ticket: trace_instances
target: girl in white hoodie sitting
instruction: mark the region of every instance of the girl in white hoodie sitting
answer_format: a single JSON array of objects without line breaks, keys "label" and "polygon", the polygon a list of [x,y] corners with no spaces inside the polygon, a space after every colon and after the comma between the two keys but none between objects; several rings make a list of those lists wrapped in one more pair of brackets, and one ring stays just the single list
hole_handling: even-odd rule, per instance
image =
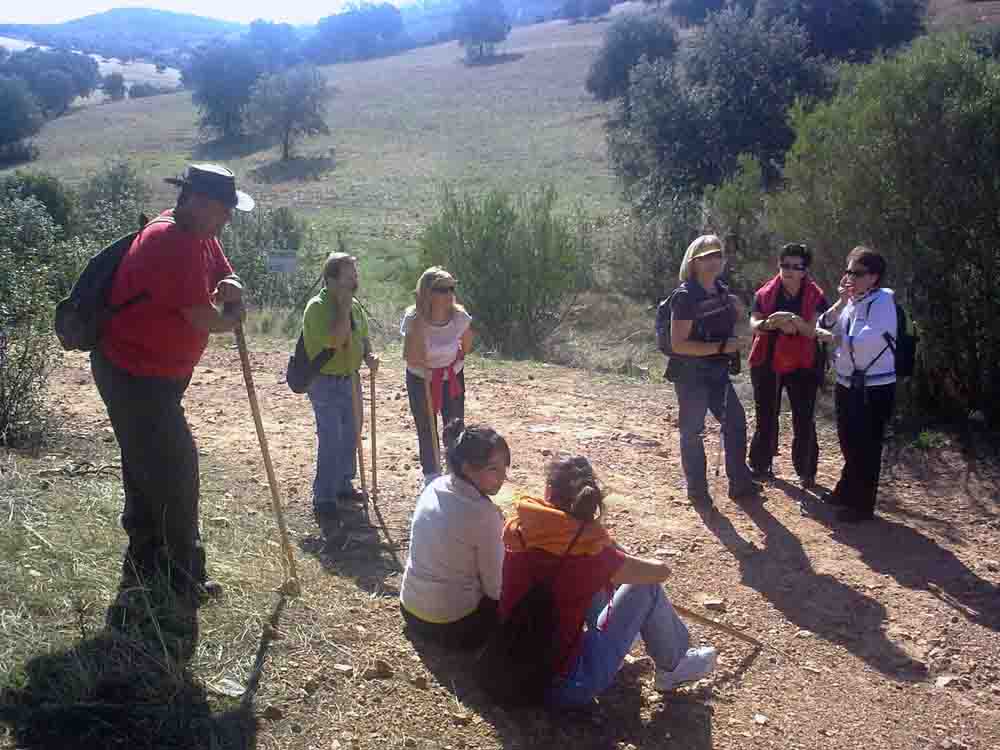
[{"label": "girl in white hoodie sitting", "polygon": [[835,399],[838,435],[844,462],[841,477],[827,502],[843,507],[837,518],[848,523],[856,523],[874,518],[885,429],[893,414],[896,382],[894,347],[897,336],[897,316],[893,290],[879,286],[886,270],[886,262],[880,254],[869,248],[859,245],[847,256],[847,269],[837,288],[841,299],[819,319],[820,336],[836,343],[834,359],[837,382]]}]

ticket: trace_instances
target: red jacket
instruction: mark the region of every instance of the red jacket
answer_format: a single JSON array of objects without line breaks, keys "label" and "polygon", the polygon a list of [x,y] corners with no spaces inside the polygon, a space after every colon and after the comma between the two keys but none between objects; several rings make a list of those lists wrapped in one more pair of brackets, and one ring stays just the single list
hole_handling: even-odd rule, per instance
[{"label": "red jacket", "polygon": [[[786,374],[796,370],[812,368],[815,364],[816,344],[813,338],[800,335],[789,335],[774,331],[763,331],[758,328],[758,332],[753,341],[749,357],[750,367],[764,365],[772,338],[776,337],[774,344],[774,353],[771,364],[773,371],[778,374]],[[823,296],[823,290],[811,280],[807,278],[803,282],[801,317],[808,322],[814,321],[818,314],[817,307]],[[757,300],[760,311],[765,317],[776,311],[781,281],[780,273],[774,277],[757,291]]]}]

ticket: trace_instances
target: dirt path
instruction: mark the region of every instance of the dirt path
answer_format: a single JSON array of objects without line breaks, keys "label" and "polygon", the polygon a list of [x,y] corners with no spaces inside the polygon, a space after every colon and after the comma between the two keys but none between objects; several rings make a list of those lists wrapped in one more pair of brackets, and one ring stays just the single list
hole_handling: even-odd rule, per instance
[{"label": "dirt path", "polygon": [[[588,455],[614,493],[607,522],[615,537],[632,550],[670,560],[676,571],[667,588],[676,601],[740,628],[781,650],[755,656],[735,640],[695,625],[694,638],[720,645],[725,661],[715,681],[664,699],[652,691],[643,661],[631,666],[595,718],[565,725],[536,718],[525,727],[495,711],[450,725],[448,745],[425,739],[443,735],[440,693],[399,688],[374,699],[361,689],[349,699],[360,701],[322,740],[272,730],[280,746],[331,747],[332,738],[381,731],[383,747],[540,747],[572,742],[581,747],[857,748],[863,744],[889,748],[1000,748],[1000,510],[996,469],[970,463],[950,445],[926,454],[907,450],[890,457],[881,495],[880,521],[856,527],[840,527],[826,514],[802,515],[796,486],[780,480],[767,487],[765,503],[740,508],[725,497],[725,476],[712,480],[717,512],[699,514],[687,504],[680,473],[673,393],[668,386],[613,380],[559,367],[531,364],[504,366],[473,359],[467,371],[467,419],[489,421],[509,439],[514,455],[508,487],[537,490],[547,457],[562,450]],[[221,345],[209,351],[195,375],[185,403],[203,454],[203,473],[223,472],[237,481],[236,502],[265,509],[267,489],[235,351]],[[274,349],[251,354],[265,425],[295,540],[306,553],[318,545],[308,498],[314,459],[314,423],[307,399],[289,393],[281,378],[287,353]],[[378,379],[378,434],[381,505],[394,538],[407,538],[409,513],[421,483],[415,438],[398,359],[388,358]],[[82,356],[67,356],[54,379],[63,414],[78,436],[97,435],[110,442],[108,425]],[[819,484],[830,487],[839,469],[835,436],[828,425],[821,428]],[[382,562],[353,571],[358,587],[398,585]],[[399,616],[389,601],[367,613],[385,629],[399,628]],[[790,424],[784,423],[777,474],[794,479],[788,460]],[[373,713],[408,717],[403,728],[382,727]],[[707,450],[712,478],[717,431],[710,420]],[[722,600],[710,612],[702,607],[706,599]],[[309,717],[307,702],[290,714]],[[346,740],[333,747],[369,746]],[[426,738],[414,746],[402,736]],[[202,517],[214,511],[210,497]]]}]

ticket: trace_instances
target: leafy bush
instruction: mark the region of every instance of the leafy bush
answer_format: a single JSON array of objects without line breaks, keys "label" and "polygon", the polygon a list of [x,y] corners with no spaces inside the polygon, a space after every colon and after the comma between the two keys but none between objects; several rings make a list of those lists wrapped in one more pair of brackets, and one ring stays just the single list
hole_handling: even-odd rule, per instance
[{"label": "leafy bush", "polygon": [[865,67],[844,70],[838,96],[809,114],[799,109],[792,116],[797,138],[785,168],[786,189],[779,197],[773,218],[782,234],[814,238],[825,246],[823,256],[839,263],[854,244],[870,243],[886,255],[888,263],[887,285],[894,288],[922,337],[914,393],[926,413],[962,417],[979,409],[994,422],[1000,418],[1000,305],[997,291],[1000,201],[997,185],[1000,161],[1000,62],[977,54],[974,39],[960,34],[919,38],[908,51]]},{"label": "leafy bush", "polygon": [[[221,237],[227,256],[245,284],[247,296],[254,304],[265,307],[293,307],[300,303],[303,296],[315,281],[316,276],[305,262],[308,250],[315,248],[316,243],[309,227],[288,208],[280,208],[271,210],[259,208],[250,214],[237,213],[231,223],[224,229]],[[293,274],[274,273],[268,270],[268,255],[275,252],[294,254],[300,260],[298,270]]]},{"label": "leafy bush", "polygon": [[591,67],[585,84],[586,90],[600,100],[605,101],[627,95],[630,72],[643,56],[649,61],[672,58],[677,48],[678,39],[675,29],[663,16],[656,14],[630,14],[621,16],[613,22],[606,34],[601,48]]},{"label": "leafy bush", "polygon": [[98,244],[110,241],[137,228],[140,216],[151,195],[149,188],[133,166],[127,162],[118,162],[110,165],[87,181],[79,191],[78,216],[74,233],[91,238]]},{"label": "leafy bush", "polygon": [[440,214],[424,231],[420,240],[422,265],[441,265],[457,276],[461,285],[462,299],[476,319],[476,326],[487,346],[510,356],[537,354],[541,342],[557,328],[576,294],[589,285],[593,274],[590,229],[580,218],[575,223],[554,213],[557,194],[551,186],[533,195],[514,196],[497,190],[480,199],[456,196],[449,188],[443,191]]},{"label": "leafy bush", "polygon": [[760,281],[773,276],[777,244],[767,220],[767,197],[763,185],[763,173],[760,163],[750,155],[740,155],[737,171],[719,185],[707,189],[704,199],[708,226],[724,240],[728,259],[727,273],[730,284],[737,291],[749,294],[755,291]]},{"label": "leafy bush", "polygon": [[662,207],[655,218],[633,220],[623,233],[612,257],[604,259],[616,289],[634,299],[655,303],[665,298],[679,285],[678,272],[687,245],[702,232],[703,220],[700,203],[691,197],[677,197]]},{"label": "leafy bush", "polygon": [[34,197],[40,201],[53,221],[65,231],[71,227],[76,201],[75,194],[50,173],[19,171],[0,180],[0,199],[5,197],[9,199]]},{"label": "leafy bush", "polygon": [[39,442],[44,436],[46,421],[44,405],[45,393],[56,350],[51,324],[53,294],[46,271],[53,260],[53,253],[59,231],[38,200],[30,198],[0,200],[0,444],[11,446],[30,446]]}]

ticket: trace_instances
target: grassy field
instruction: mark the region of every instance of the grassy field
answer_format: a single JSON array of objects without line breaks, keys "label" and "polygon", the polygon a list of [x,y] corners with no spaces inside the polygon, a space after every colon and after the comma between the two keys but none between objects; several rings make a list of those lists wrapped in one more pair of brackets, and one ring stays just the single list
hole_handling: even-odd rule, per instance
[{"label": "grassy field", "polygon": [[582,84],[604,30],[605,23],[570,24],[556,22],[515,29],[505,47],[503,64],[469,67],[461,63],[462,51],[456,44],[438,45],[379,60],[333,66],[324,69],[337,90],[328,110],[332,135],[303,141],[298,160],[281,165],[277,149],[258,144],[227,145],[203,142],[196,127],[196,114],[188,93],[83,109],[47,125],[37,141],[42,157],[31,166],[77,183],[112,159],[131,159],[154,186],[156,207],[171,202],[174,191],[161,182],[192,160],[215,160],[229,165],[264,207],[288,206],[308,213],[322,228],[344,227],[357,250],[407,254],[422,225],[434,211],[438,187],[445,182],[473,192],[499,186],[514,189],[554,183],[567,209],[578,203],[590,214],[606,214],[622,208],[608,164],[602,129],[607,107],[591,100]]}]

